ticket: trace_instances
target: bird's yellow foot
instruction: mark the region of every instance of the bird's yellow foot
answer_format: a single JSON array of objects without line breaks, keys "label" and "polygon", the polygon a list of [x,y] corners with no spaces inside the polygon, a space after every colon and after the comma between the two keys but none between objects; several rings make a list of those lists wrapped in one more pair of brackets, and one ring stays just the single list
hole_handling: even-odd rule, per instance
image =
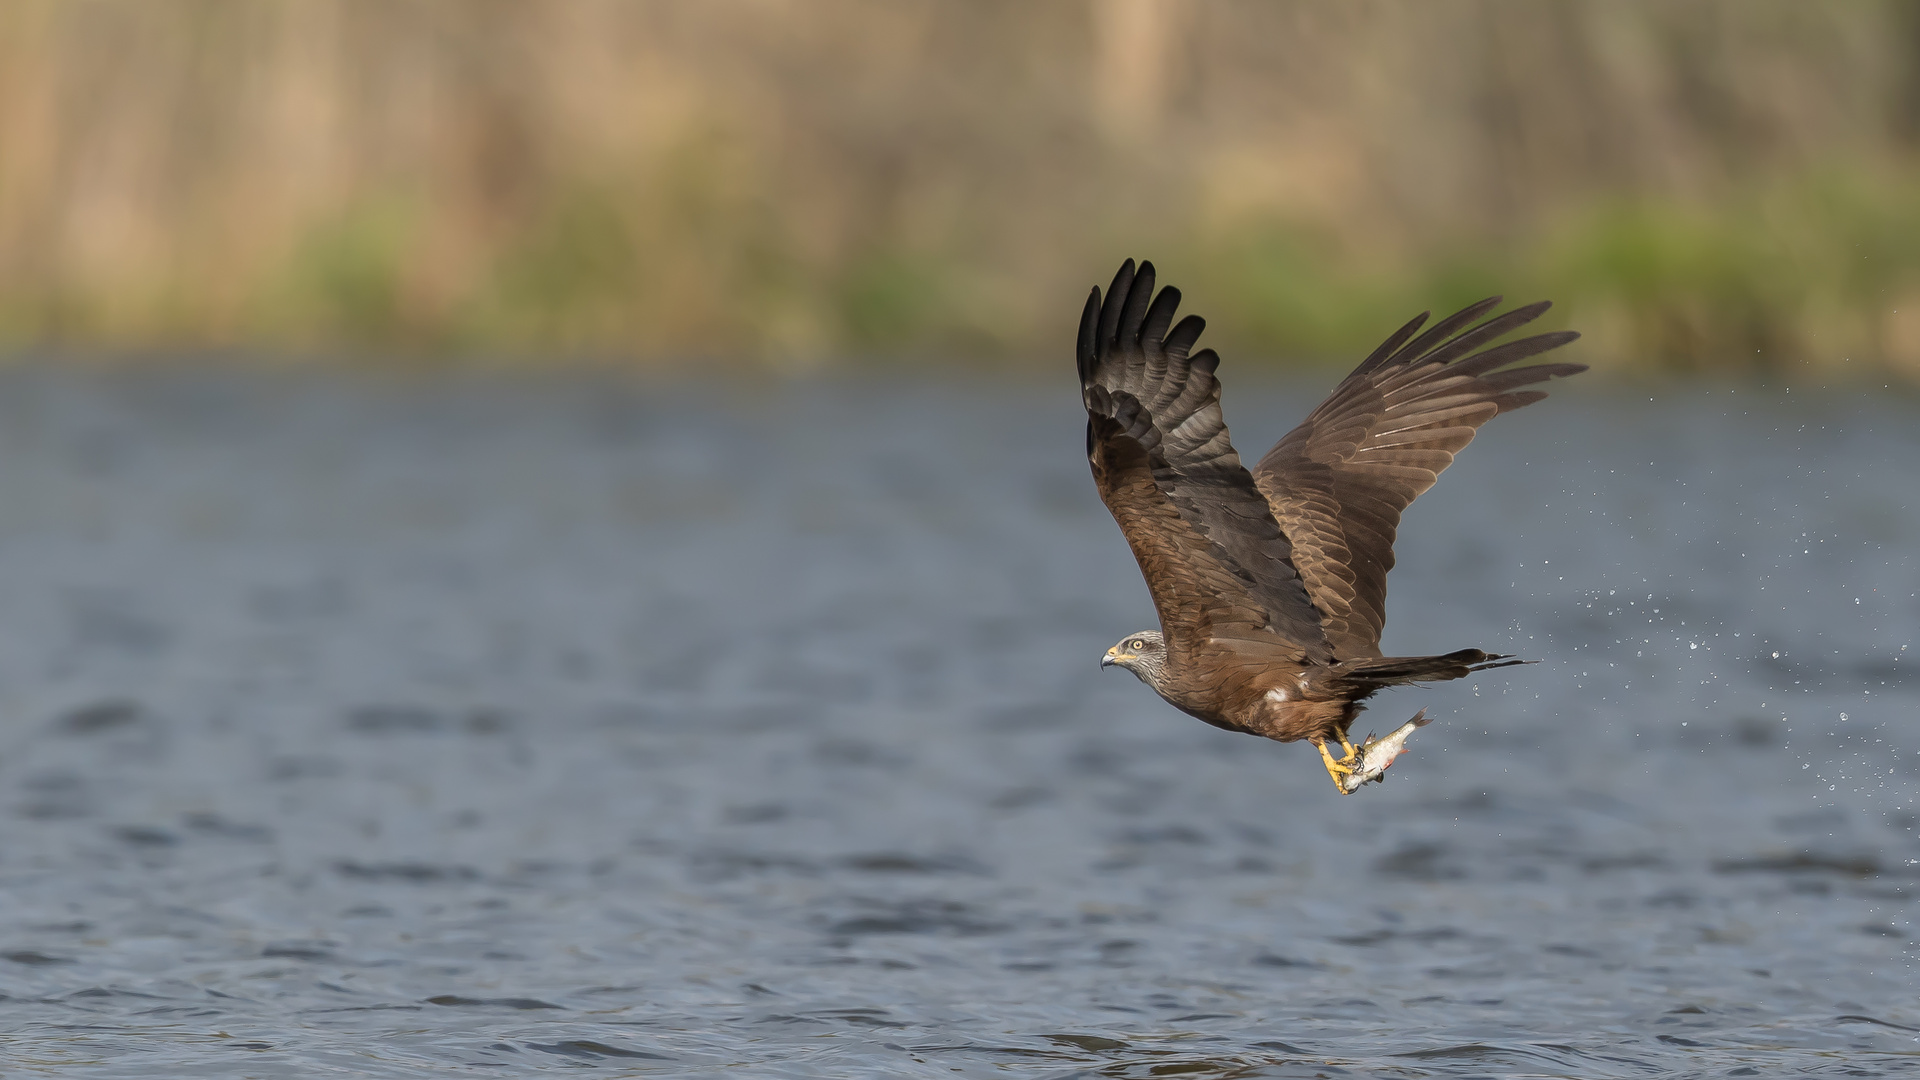
[{"label": "bird's yellow foot", "polygon": [[1340,760],[1333,758],[1324,741],[1316,740],[1314,744],[1319,751],[1329,775],[1342,794],[1351,794],[1342,780],[1353,771],[1354,767],[1342,762],[1354,760],[1354,751],[1350,745],[1346,747],[1348,754],[1346,759]]}]

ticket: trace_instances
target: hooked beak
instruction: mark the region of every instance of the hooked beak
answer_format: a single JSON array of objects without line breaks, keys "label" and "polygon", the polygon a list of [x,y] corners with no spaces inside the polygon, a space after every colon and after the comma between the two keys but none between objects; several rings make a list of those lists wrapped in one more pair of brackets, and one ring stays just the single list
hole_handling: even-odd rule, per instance
[{"label": "hooked beak", "polygon": [[1102,660],[1100,665],[1103,669],[1109,667],[1116,666],[1120,660],[1134,659],[1133,654],[1118,654],[1109,652]]}]

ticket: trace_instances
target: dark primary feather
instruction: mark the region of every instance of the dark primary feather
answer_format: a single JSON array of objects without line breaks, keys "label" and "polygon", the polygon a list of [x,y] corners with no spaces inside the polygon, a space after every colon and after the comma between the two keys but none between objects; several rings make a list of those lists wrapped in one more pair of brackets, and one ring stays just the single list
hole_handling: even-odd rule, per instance
[{"label": "dark primary feather", "polygon": [[1393,545],[1402,511],[1427,489],[1488,418],[1546,397],[1543,391],[1518,389],[1585,370],[1584,365],[1561,363],[1504,368],[1576,339],[1574,332],[1541,334],[1496,345],[1490,344],[1548,310],[1547,302],[1526,306],[1461,330],[1499,304],[1498,296],[1468,307],[1415,336],[1428,316],[1413,319],[1360,364],[1303,423],[1279,441],[1252,472],[1292,547],[1292,559],[1316,608],[1335,655],[1342,659],[1376,656],[1385,614],[1386,576],[1394,564]]},{"label": "dark primary feather", "polygon": [[[1266,628],[1299,648],[1302,657],[1321,663],[1332,656],[1317,610],[1291,559],[1292,549],[1265,498],[1233,448],[1221,413],[1216,353],[1190,353],[1205,323],[1192,316],[1170,327],[1181,295],[1171,287],[1154,294],[1154,267],[1125,262],[1103,301],[1095,288],[1084,311],[1076,354],[1089,421],[1089,454],[1098,478],[1105,467],[1111,476],[1101,481],[1101,493],[1126,533],[1166,623],[1170,605],[1187,609],[1200,600],[1180,594],[1194,571],[1177,567],[1164,556],[1176,550],[1225,570],[1239,596],[1222,596],[1205,602],[1232,605],[1248,597],[1265,615]],[[1117,479],[1135,451],[1115,441],[1138,447],[1157,496],[1177,512],[1177,521],[1130,502],[1117,506],[1114,498],[1149,499],[1146,491]],[[1180,534],[1189,532],[1205,542],[1196,548]],[[1165,624],[1170,640],[1184,628]]]}]

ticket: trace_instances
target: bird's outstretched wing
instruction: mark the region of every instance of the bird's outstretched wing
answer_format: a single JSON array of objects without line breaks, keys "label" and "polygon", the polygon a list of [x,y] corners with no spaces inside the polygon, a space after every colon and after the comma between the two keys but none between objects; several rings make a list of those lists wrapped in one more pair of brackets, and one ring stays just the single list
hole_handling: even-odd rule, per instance
[{"label": "bird's outstretched wing", "polygon": [[1216,637],[1265,629],[1297,647],[1300,658],[1323,661],[1332,657],[1319,617],[1292,562],[1288,540],[1232,445],[1221,412],[1214,351],[1190,352],[1205,323],[1193,315],[1171,326],[1181,294],[1169,287],[1154,295],[1154,267],[1125,262],[1104,299],[1095,287],[1084,310],[1076,356],[1089,420],[1088,453],[1101,495],[1133,548],[1170,638],[1197,629]]},{"label": "bird's outstretched wing", "polygon": [[1415,337],[1428,317],[1424,313],[1400,329],[1354,370],[1306,420],[1277,443],[1258,463],[1252,474],[1293,546],[1293,557],[1336,656],[1345,659],[1378,655],[1388,573],[1394,564],[1393,543],[1403,510],[1430,486],[1489,418],[1544,398],[1546,392],[1519,388],[1584,371],[1585,365],[1563,363],[1505,367],[1576,339],[1576,332],[1547,333],[1481,348],[1540,316],[1550,305],[1544,302],[1523,307],[1462,330],[1501,303],[1497,296],[1463,309]]}]

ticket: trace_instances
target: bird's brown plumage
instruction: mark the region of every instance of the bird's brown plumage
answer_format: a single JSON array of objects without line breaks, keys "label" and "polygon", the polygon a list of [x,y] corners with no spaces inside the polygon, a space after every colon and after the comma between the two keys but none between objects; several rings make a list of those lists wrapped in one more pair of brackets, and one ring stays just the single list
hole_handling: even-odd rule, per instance
[{"label": "bird's brown plumage", "polygon": [[1575,333],[1552,333],[1492,344],[1548,309],[1543,302],[1475,323],[1500,302],[1497,297],[1472,306],[1419,333],[1426,316],[1413,319],[1356,368],[1313,413],[1248,471],[1233,448],[1223,418],[1213,350],[1192,351],[1205,322],[1194,316],[1172,322],[1181,295],[1171,287],[1156,292],[1153,265],[1127,261],[1104,296],[1094,288],[1082,316],[1076,355],[1088,417],[1087,448],[1097,487],[1132,548],[1158,611],[1165,655],[1135,672],[1173,705],[1216,726],[1284,740],[1344,741],[1362,700],[1386,685],[1455,678],[1513,660],[1474,649],[1427,657],[1381,657],[1378,644],[1384,620],[1385,583],[1400,515],[1491,417],[1546,396],[1526,386],[1585,370],[1578,364],[1509,365],[1571,341]]}]

